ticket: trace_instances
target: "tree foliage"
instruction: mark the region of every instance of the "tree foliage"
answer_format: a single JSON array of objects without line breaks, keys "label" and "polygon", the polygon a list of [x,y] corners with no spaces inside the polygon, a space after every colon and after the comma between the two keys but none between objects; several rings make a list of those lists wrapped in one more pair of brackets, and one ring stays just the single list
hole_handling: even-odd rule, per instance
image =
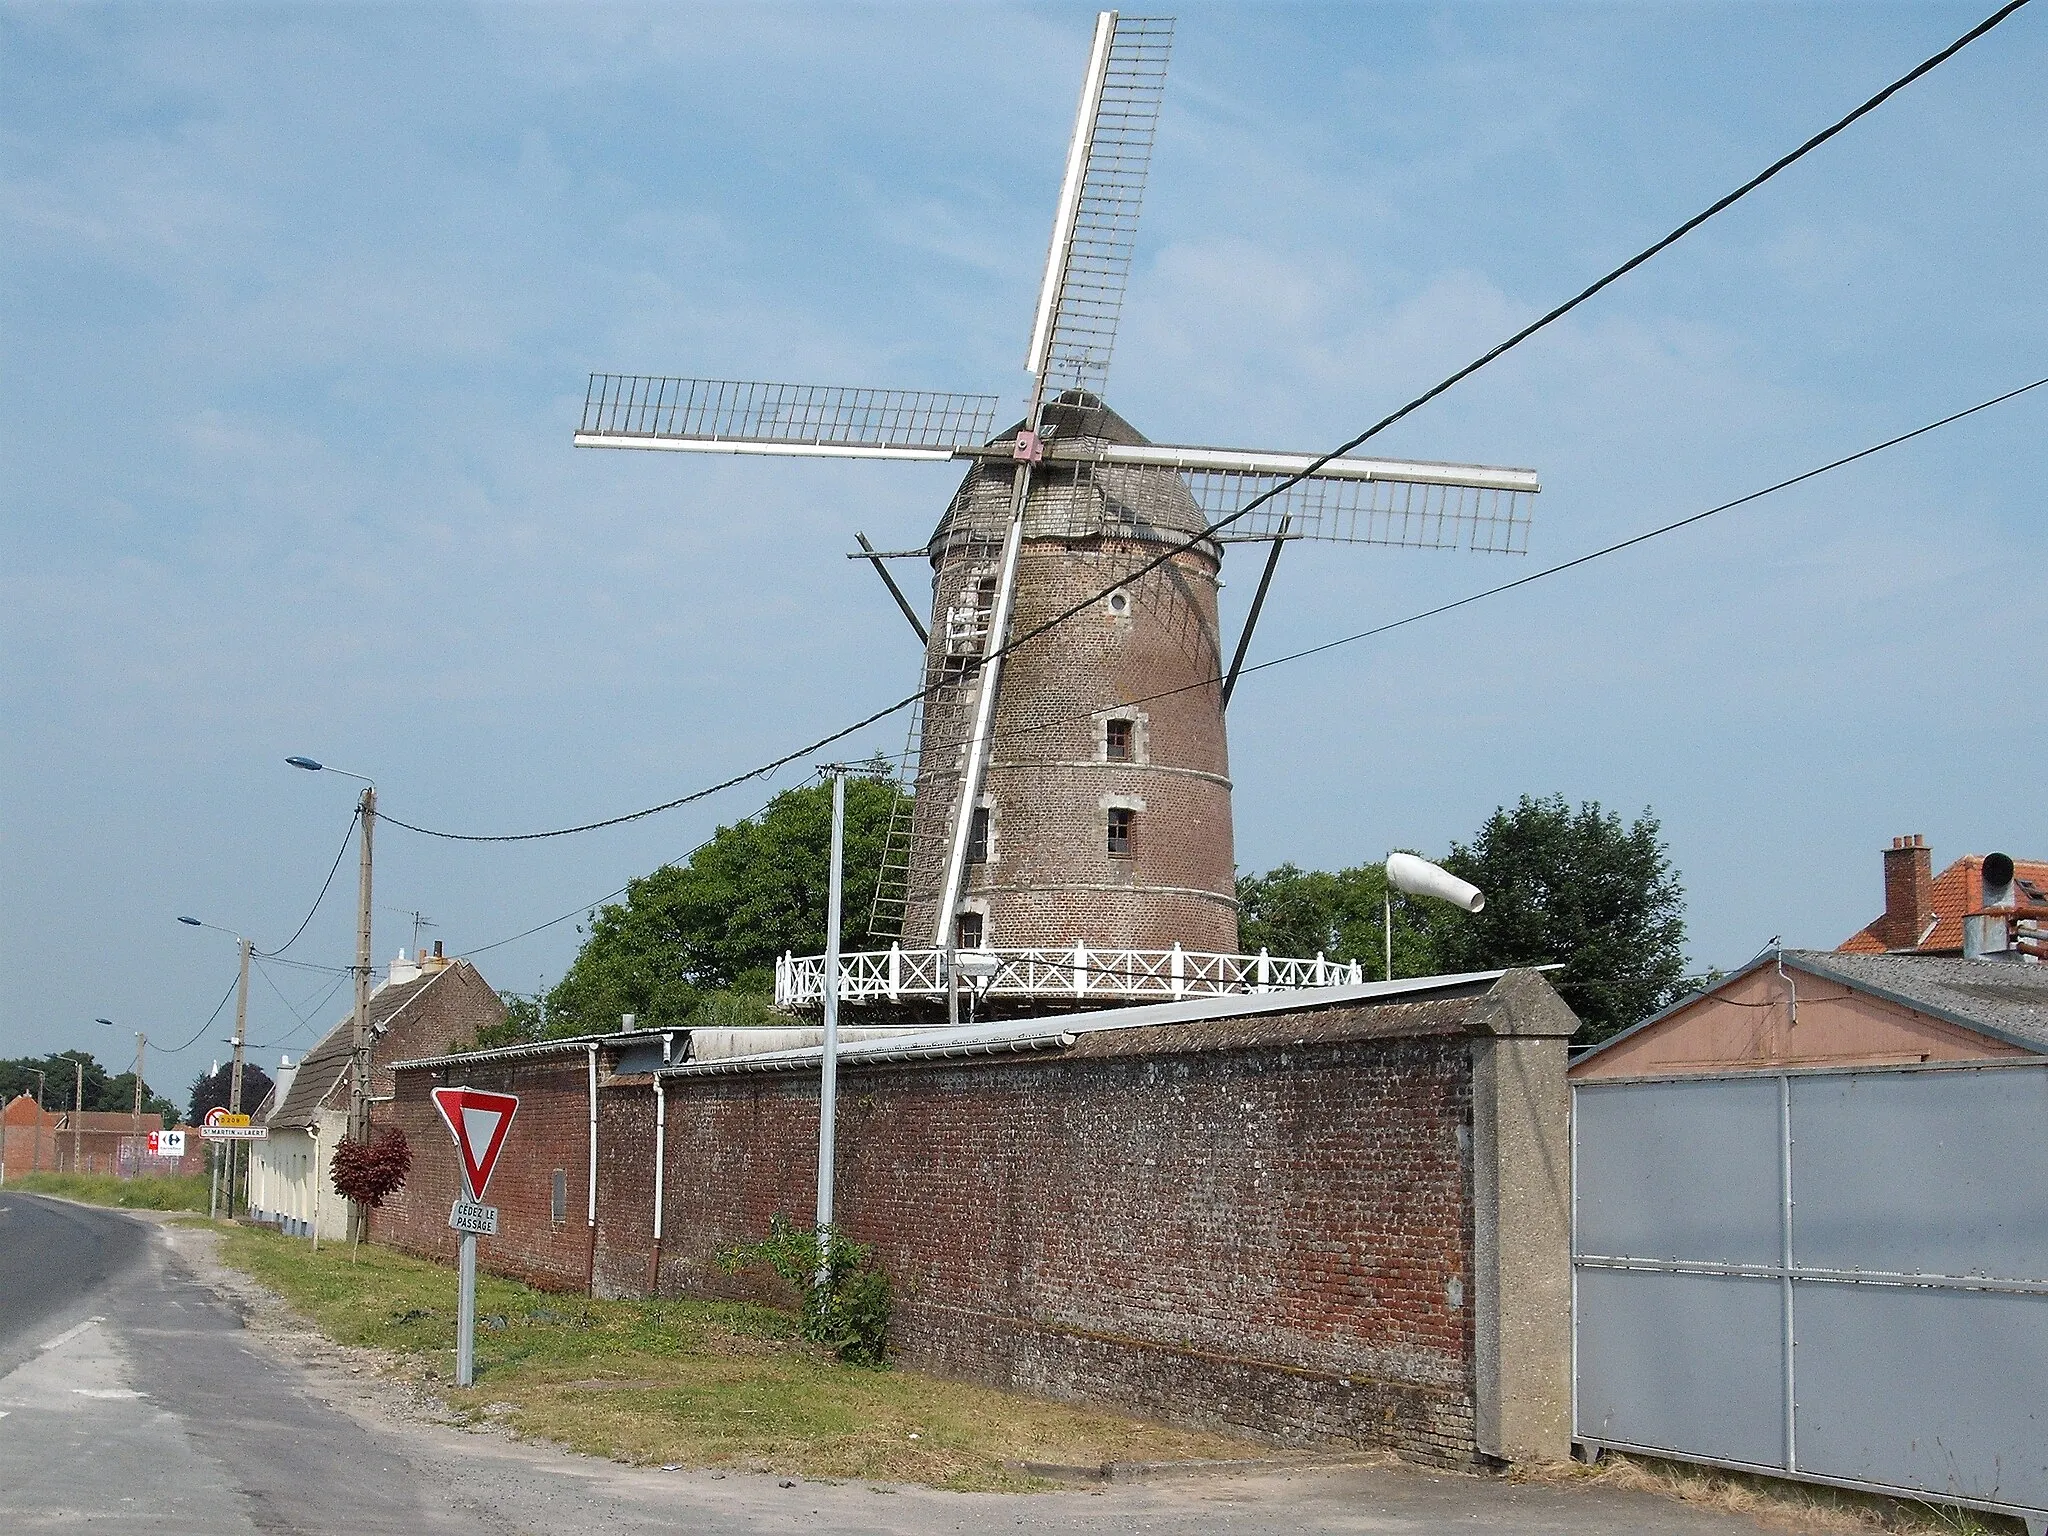
[{"label": "tree foliage", "polygon": [[[829,870],[830,785],[816,784],[780,793],[758,816],[720,829],[684,863],[664,866],[630,884],[625,899],[591,913],[585,943],[567,973],[545,998],[545,1020],[537,1002],[507,1026],[513,1039],[613,1031],[627,1012],[643,1027],[755,1022],[767,1016],[775,963],[784,952],[814,953],[822,948]],[[893,783],[854,775],[847,780],[842,945],[857,946],[865,933],[895,792]]]},{"label": "tree foliage", "polygon": [[1682,887],[1660,836],[1660,824],[1647,808],[1629,825],[1594,801],[1573,810],[1561,795],[1523,796],[1513,808],[1496,808],[1470,846],[1455,843],[1442,864],[1486,893],[1484,911],[1436,926],[1439,962],[1449,971],[1562,962],[1552,981],[1584,1024],[1576,1043],[1594,1044],[1650,1015],[1680,994],[1685,973]]},{"label": "tree foliage", "polygon": [[[229,1107],[232,1096],[232,1062],[223,1064],[210,1074],[202,1074],[192,1083],[186,1123],[201,1124],[206,1113],[215,1107]],[[242,1112],[253,1112],[273,1087],[272,1079],[260,1067],[245,1061],[243,1075]]]},{"label": "tree foliage", "polygon": [[[1311,957],[1319,953],[1332,960],[1359,963],[1368,979],[1384,979],[1386,967],[1384,901],[1386,886],[1383,864],[1374,863],[1334,871],[1304,870],[1287,862],[1263,874],[1240,876],[1236,884],[1240,908],[1240,945],[1247,953],[1265,949],[1277,956]],[[1404,976],[1431,974],[1437,969],[1426,904],[1398,892],[1394,896],[1394,973]]]},{"label": "tree foliage", "polygon": [[[37,1092],[36,1071],[44,1074],[43,1106],[53,1112],[73,1108],[78,1084],[77,1063],[83,1063],[83,1110],[128,1113],[135,1109],[135,1075],[132,1070],[113,1075],[86,1050],[71,1050],[40,1057],[25,1057],[0,1061],[0,1103],[25,1093],[33,1097]],[[144,1083],[142,1114],[168,1125],[176,1118],[176,1107]]]},{"label": "tree foliage", "polygon": [[[1574,809],[1560,796],[1522,797],[1514,807],[1497,807],[1470,844],[1456,843],[1437,862],[1485,892],[1485,910],[1471,915],[1432,901],[1394,895],[1395,972],[1405,977],[1561,962],[1552,980],[1583,1022],[1576,1044],[1597,1043],[1691,990],[1684,976],[1683,892],[1653,814],[1647,809],[1629,825],[1594,801]],[[1304,871],[1291,864],[1238,879],[1243,947],[1361,962],[1368,977],[1384,976],[1384,866],[1378,862],[1332,872]]]},{"label": "tree foliage", "polygon": [[410,1146],[403,1132],[394,1126],[374,1135],[365,1143],[345,1136],[335,1144],[331,1159],[331,1182],[337,1193],[370,1209],[381,1206],[382,1201],[402,1187],[411,1167]]}]

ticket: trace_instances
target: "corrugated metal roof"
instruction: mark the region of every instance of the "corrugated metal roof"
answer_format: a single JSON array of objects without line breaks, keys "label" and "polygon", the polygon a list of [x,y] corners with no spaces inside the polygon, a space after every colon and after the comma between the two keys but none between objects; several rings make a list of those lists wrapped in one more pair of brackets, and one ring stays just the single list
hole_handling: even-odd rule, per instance
[{"label": "corrugated metal roof", "polygon": [[589,1046],[628,1046],[640,1043],[659,1043],[664,1035],[680,1035],[687,1032],[681,1028],[665,1030],[642,1030],[571,1036],[424,1058],[409,1059],[391,1064],[394,1071],[433,1069],[457,1065],[486,1064],[585,1052]]},{"label": "corrugated metal roof", "polygon": [[[1417,978],[1224,997],[1205,998],[953,1028],[942,1027],[881,1040],[842,1044],[837,1059],[846,1063],[948,1058],[1068,1047],[1080,1037],[1108,1031],[1203,1023],[1361,1003],[1407,1002],[1461,991],[1481,993],[1508,973],[1496,970],[1445,977]],[[685,1063],[665,1069],[663,1076],[680,1076],[800,1069],[820,1063],[821,1046],[809,1046],[716,1062]]]}]

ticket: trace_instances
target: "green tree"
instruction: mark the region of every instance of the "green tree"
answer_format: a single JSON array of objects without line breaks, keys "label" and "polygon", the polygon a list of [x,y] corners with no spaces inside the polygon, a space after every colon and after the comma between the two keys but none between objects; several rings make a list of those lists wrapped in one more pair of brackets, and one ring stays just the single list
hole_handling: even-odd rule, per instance
[{"label": "green tree", "polygon": [[[767,1016],[775,963],[784,952],[815,953],[822,948],[829,868],[830,785],[818,784],[782,792],[756,817],[721,828],[682,865],[667,865],[631,883],[624,899],[591,913],[585,944],[563,978],[546,996],[545,1034],[559,1036],[614,1030],[623,1014],[632,1013],[641,1027],[754,1022]],[[847,780],[843,945],[857,948],[865,934],[895,793],[893,782],[855,775]]]},{"label": "green tree", "polygon": [[[1360,963],[1368,979],[1385,979],[1385,865],[1376,862],[1331,872],[1303,870],[1289,862],[1265,873],[1238,877],[1241,946],[1247,953],[1265,949],[1277,956],[1311,957],[1320,952],[1332,960]],[[1397,892],[1394,896],[1394,962],[1396,975],[1415,976],[1437,972],[1432,917],[1424,904]]]},{"label": "green tree", "polygon": [[1683,892],[1655,818],[1648,808],[1629,825],[1594,801],[1573,810],[1561,795],[1524,797],[1512,808],[1496,808],[1470,846],[1455,843],[1442,865],[1485,893],[1485,909],[1471,915],[1441,909],[1429,917],[1436,963],[1447,972],[1560,962],[1565,968],[1551,979],[1583,1022],[1575,1044],[1594,1044],[1649,1016],[1684,991]]},{"label": "green tree", "polygon": [[[24,1057],[0,1062],[0,1103],[24,1093],[34,1096],[37,1091],[36,1071],[43,1072],[46,1084],[41,1102],[51,1112],[72,1108],[78,1083],[77,1064],[83,1063],[84,1110],[89,1111],[132,1112],[135,1106],[135,1075],[132,1070],[114,1076],[87,1051],[71,1050],[41,1057]],[[144,1083],[143,1115],[174,1118],[175,1106]]]},{"label": "green tree", "polygon": [[[207,1112],[216,1107],[228,1107],[232,1096],[233,1067],[231,1062],[222,1064],[211,1073],[199,1076],[192,1085],[187,1113],[187,1124],[200,1124]],[[273,1087],[272,1079],[259,1067],[245,1060],[241,1112],[253,1112]]]}]

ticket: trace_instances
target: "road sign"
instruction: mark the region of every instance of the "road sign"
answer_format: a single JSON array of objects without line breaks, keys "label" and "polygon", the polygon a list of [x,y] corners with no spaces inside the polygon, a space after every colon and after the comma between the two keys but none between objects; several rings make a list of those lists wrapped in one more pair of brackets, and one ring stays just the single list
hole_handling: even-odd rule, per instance
[{"label": "road sign", "polygon": [[458,1232],[496,1236],[498,1231],[498,1208],[473,1201],[459,1199],[454,1202],[449,1220],[450,1227]]},{"label": "road sign", "polygon": [[268,1126],[230,1125],[207,1125],[202,1127],[199,1133],[202,1139],[210,1142],[267,1139]]},{"label": "road sign", "polygon": [[459,1150],[469,1198],[480,1202],[519,1103],[516,1095],[459,1087],[445,1087],[432,1090],[433,1100],[455,1138]]},{"label": "road sign", "polygon": [[202,1122],[204,1127],[247,1127],[251,1125],[251,1115],[244,1113],[233,1113],[224,1107],[217,1106],[208,1111]]},{"label": "road sign", "polygon": [[181,1130],[149,1132],[147,1136],[147,1150],[149,1155],[167,1158],[182,1158],[185,1154],[185,1133]]}]

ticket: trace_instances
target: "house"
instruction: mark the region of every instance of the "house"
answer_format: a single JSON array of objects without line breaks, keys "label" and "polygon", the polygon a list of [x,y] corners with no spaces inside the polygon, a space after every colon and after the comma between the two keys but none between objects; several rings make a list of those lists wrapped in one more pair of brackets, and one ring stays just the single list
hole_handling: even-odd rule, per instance
[{"label": "house", "polygon": [[[2005,854],[1965,855],[1934,875],[1931,851],[1921,834],[1897,837],[1883,855],[1884,913],[1839,946],[1843,952],[1959,955],[2002,952],[2018,947],[2040,959],[2039,932],[2048,919],[2048,861],[2015,859]],[[2023,923],[2033,927],[2031,936],[2019,931]]]},{"label": "house", "polygon": [[[256,1117],[270,1133],[252,1145],[248,1206],[253,1219],[275,1223],[293,1235],[347,1236],[347,1203],[334,1193],[329,1176],[332,1151],[348,1128],[353,1054],[352,1010],[294,1067],[283,1069]],[[383,1122],[375,1106],[390,1099],[393,1061],[473,1046],[479,1032],[504,1020],[504,1007],[493,990],[470,962],[445,957],[438,942],[433,953],[409,961],[402,951],[370,999],[372,1124]]]},{"label": "house", "polygon": [[129,1175],[194,1173],[204,1169],[204,1154],[195,1131],[190,1126],[183,1158],[151,1156],[145,1144],[147,1132],[161,1128],[155,1114],[136,1115],[126,1111],[85,1111],[41,1108],[32,1095],[22,1094],[0,1109],[0,1181],[39,1171]]}]

